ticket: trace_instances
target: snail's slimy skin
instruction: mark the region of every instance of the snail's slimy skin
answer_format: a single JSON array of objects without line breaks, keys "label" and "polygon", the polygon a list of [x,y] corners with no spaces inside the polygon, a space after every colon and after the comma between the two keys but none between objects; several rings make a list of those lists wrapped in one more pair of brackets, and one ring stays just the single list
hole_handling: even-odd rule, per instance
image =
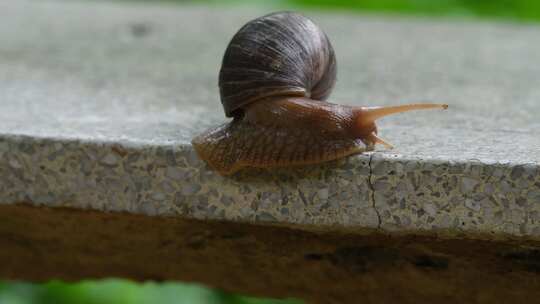
[{"label": "snail's slimy skin", "polygon": [[206,132],[196,137],[192,142],[199,156],[203,159],[215,170],[225,175],[234,173],[244,167],[252,167],[265,168],[315,164],[338,159],[353,154],[360,153],[373,148],[373,143],[364,143],[361,138],[354,135],[355,121],[355,114],[352,107],[345,107],[328,103],[310,100],[306,98],[283,98],[278,100],[265,100],[248,106],[243,116],[236,118],[231,122]]}]

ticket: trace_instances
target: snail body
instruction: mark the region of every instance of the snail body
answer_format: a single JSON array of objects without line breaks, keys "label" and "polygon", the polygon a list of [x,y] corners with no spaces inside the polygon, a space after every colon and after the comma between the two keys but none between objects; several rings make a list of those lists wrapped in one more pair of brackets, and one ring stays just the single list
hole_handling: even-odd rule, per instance
[{"label": "snail body", "polygon": [[299,14],[291,12],[278,12],[252,20],[242,27],[231,40],[224,56],[219,77],[219,84],[222,104],[227,117],[234,117],[231,122],[207,131],[193,139],[192,143],[199,156],[222,175],[231,174],[245,167],[258,167],[262,168],[301,165],[321,163],[370,150],[378,143],[391,146],[377,136],[377,130],[374,121],[383,116],[415,109],[443,107],[447,105],[427,104],[417,104],[389,107],[363,107],[347,106],[326,102],[335,83],[337,67],[334,51],[326,34],[309,19]]}]

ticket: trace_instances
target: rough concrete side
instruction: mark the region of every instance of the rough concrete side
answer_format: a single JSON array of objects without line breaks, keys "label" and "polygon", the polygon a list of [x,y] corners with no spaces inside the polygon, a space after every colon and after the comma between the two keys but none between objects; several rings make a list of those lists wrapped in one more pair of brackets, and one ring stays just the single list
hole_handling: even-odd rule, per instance
[{"label": "rough concrete side", "polygon": [[537,165],[484,164],[479,162],[453,162],[449,161],[427,162],[417,159],[395,159],[391,161],[375,156],[372,162],[373,176],[374,202],[381,216],[381,227],[386,230],[428,230],[447,229],[457,231],[479,231],[487,233],[506,233],[514,235],[523,235],[540,236],[540,221],[540,173]]},{"label": "rough concrete side", "polygon": [[27,202],[38,205],[84,208],[106,211],[124,211],[149,215],[178,215],[184,217],[202,219],[218,219],[242,222],[273,222],[288,224],[357,229],[378,227],[388,231],[437,231],[495,233],[534,237],[540,236],[540,205],[535,203],[540,199],[540,175],[536,166],[485,165],[472,163],[432,162],[397,158],[391,161],[376,154],[357,155],[343,161],[301,168],[274,170],[245,170],[233,177],[223,177],[210,170],[188,146],[158,146],[132,147],[109,143],[32,139],[31,144],[27,137],[0,138],[0,177],[0,203]]},{"label": "rough concrete side", "polygon": [[254,222],[277,222],[303,225],[376,227],[380,222],[374,209],[369,182],[369,155],[358,156],[339,163],[288,170],[278,170],[270,172],[259,170],[246,171],[231,178],[225,178],[208,169],[191,148],[183,146],[150,146],[133,148],[110,144],[87,143],[75,141],[69,142],[41,139],[28,144],[28,137],[12,137],[8,139],[0,139],[0,177],[0,203],[28,202],[39,205],[87,208],[105,211],[124,211],[149,215],[178,215],[202,219],[221,219]]}]

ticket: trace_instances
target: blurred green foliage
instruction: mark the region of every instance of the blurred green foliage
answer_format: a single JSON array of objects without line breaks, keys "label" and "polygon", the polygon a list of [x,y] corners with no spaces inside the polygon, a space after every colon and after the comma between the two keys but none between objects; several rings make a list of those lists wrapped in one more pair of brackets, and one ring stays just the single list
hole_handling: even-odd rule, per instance
[{"label": "blurred green foliage", "polygon": [[200,304],[298,304],[302,302],[295,300],[281,300],[259,299],[231,294],[207,288],[194,284],[164,283],[150,283],[138,284],[127,280],[109,279],[100,281],[84,281],[74,284],[70,284],[54,281],[43,284],[35,284],[16,282],[6,282],[0,283],[0,304],[132,304],[153,304],[157,303]]},{"label": "blurred green foliage", "polygon": [[289,0],[289,2],[300,5],[315,7],[322,7],[369,11],[403,13],[421,15],[450,16],[487,17],[492,17],[505,18],[519,20],[540,20],[540,1],[536,0],[336,0],[332,1],[316,0]]},{"label": "blurred green foliage", "polygon": [[[540,0],[156,0],[159,1],[170,1],[182,3],[188,2],[195,3],[208,3],[222,5],[261,5],[279,8],[280,9],[305,9],[338,10],[354,12],[369,12],[399,14],[405,14],[423,16],[432,16],[486,18],[493,18],[520,21],[540,21]],[[145,2],[150,0],[138,0]]]},{"label": "blurred green foliage", "polygon": [[351,1],[341,0],[333,1],[311,0],[294,0],[294,2],[307,5],[324,5],[324,3],[330,4],[335,7],[349,8],[349,7],[360,10],[379,11],[419,14],[438,15],[448,15],[486,17],[501,17],[517,19],[540,20],[540,1],[536,0],[363,0]]}]

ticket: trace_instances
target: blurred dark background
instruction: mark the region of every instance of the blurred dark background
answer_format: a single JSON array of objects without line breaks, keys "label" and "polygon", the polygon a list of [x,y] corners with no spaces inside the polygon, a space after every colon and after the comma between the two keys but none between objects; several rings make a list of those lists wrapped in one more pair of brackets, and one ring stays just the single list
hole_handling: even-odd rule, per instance
[{"label": "blurred dark background", "polygon": [[[233,303],[267,304],[274,303],[302,303],[295,300],[281,300],[259,299],[230,294],[193,284],[171,283],[149,283],[139,284],[124,280],[110,279],[108,280],[79,282],[74,285],[55,281],[43,284],[33,284],[25,282],[0,282],[0,304],[27,304],[31,303],[70,304],[74,303],[89,304],[113,303],[117,304],[162,303],[216,304]],[[258,0],[252,1],[240,0],[99,0],[97,1],[119,1],[128,6],[130,1],[147,2],[170,2],[180,5],[211,5],[230,9],[236,6],[263,6],[278,9],[327,11],[333,13],[369,13],[390,15],[425,16],[435,18],[451,18],[471,20],[477,19],[510,22],[540,22],[540,0],[336,0],[332,1],[318,0],[284,0],[270,1]]]}]

